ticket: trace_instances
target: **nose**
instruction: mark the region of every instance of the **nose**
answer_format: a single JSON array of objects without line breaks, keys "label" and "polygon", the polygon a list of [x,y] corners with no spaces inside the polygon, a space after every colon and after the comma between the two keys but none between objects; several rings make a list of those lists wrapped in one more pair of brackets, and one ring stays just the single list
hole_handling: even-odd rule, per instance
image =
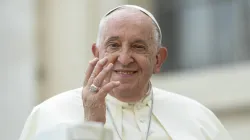
[{"label": "nose", "polygon": [[120,52],[119,53],[117,61],[123,65],[125,66],[128,65],[134,61],[133,56],[132,58],[132,53],[128,50],[124,50],[126,49],[123,50]]}]

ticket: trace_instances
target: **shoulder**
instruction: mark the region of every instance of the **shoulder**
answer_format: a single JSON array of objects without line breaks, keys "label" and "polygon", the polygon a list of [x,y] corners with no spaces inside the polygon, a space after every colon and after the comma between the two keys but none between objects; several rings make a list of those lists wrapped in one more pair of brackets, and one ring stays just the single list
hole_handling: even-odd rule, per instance
[{"label": "shoulder", "polygon": [[186,113],[191,113],[194,115],[200,115],[206,113],[213,114],[210,110],[199,102],[195,100],[190,98],[176,93],[170,92],[167,91],[162,89],[156,88],[154,86],[153,90],[156,102],[157,101],[162,101],[174,108],[177,108],[183,110],[183,113],[188,112]]},{"label": "shoulder", "polygon": [[83,117],[83,108],[81,94],[82,88],[77,88],[79,89],[75,89],[64,92],[54,96],[46,100],[40,104],[35,107],[33,111],[36,115],[39,123],[42,125],[47,124],[45,125],[51,124],[51,125],[60,123],[69,122],[77,122],[82,121]]},{"label": "shoulder", "polygon": [[50,116],[54,115],[53,116],[65,115],[67,113],[72,113],[75,111],[79,112],[78,111],[80,108],[82,111],[82,101],[81,94],[82,88],[79,88],[71,90],[61,93],[60,93],[46,100],[35,107],[32,112],[39,112],[40,116],[43,115]]},{"label": "shoulder", "polygon": [[67,116],[69,118],[74,118],[80,116],[82,116],[78,114],[83,112],[82,100],[81,95],[82,88],[77,88],[79,89],[75,89],[64,92],[54,96],[48,99],[36,106],[33,110],[33,112],[39,113],[39,116],[45,118],[49,118],[50,120],[53,118],[57,119],[59,118],[63,120],[67,120]]},{"label": "shoulder", "polygon": [[212,118],[216,118],[212,111],[197,101],[188,97],[175,93],[169,92],[158,88],[154,88],[155,101],[158,102],[162,102],[164,107],[165,108],[169,108],[174,111],[173,113],[179,112],[178,113],[178,114],[183,115],[187,117],[190,117],[190,119],[198,121],[197,120],[197,119],[200,120],[200,119],[204,121],[210,121],[215,120]]},{"label": "shoulder", "polygon": [[70,105],[78,105],[82,103],[81,100],[81,96],[82,88],[78,88],[76,89],[75,89],[63,92],[56,95],[48,99],[36,106],[36,108],[45,108],[49,107],[50,108],[57,107],[63,105],[63,106],[65,105],[69,106]]},{"label": "shoulder", "polygon": [[161,102],[161,108],[166,111],[166,114],[171,115],[175,114],[175,118],[178,119],[185,118],[182,120],[187,120],[188,122],[187,123],[193,122],[192,126],[194,127],[206,136],[211,138],[214,137],[218,138],[223,137],[229,138],[230,137],[228,133],[224,127],[214,113],[209,109],[197,101],[193,99],[186,97],[182,95],[170,92],[157,88],[153,88],[154,95],[155,99],[155,102]]},{"label": "shoulder", "polygon": [[206,108],[206,107],[197,101],[188,97],[184,96],[183,95],[171,92],[161,89],[154,87],[153,86],[154,97],[155,95],[155,100],[164,100],[165,102],[172,103],[176,105],[180,105],[184,107],[184,105],[186,106],[190,106]]},{"label": "shoulder", "polygon": [[20,140],[23,140],[28,139],[33,136],[38,132],[49,129],[50,128],[57,125],[64,123],[78,123],[83,121],[83,109],[82,105],[81,94],[82,88],[77,88],[79,89],[76,89],[64,92],[57,95],[48,99],[36,106],[35,106],[27,119],[21,135]]}]

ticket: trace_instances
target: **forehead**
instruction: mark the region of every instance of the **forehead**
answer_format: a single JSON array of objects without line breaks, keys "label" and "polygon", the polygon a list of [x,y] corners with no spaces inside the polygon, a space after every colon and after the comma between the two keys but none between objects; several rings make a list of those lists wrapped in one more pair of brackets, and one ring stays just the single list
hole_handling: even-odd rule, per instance
[{"label": "forehead", "polygon": [[106,17],[106,20],[105,20],[101,30],[103,40],[104,40],[110,37],[114,36],[118,37],[122,39],[138,39],[150,41],[153,39],[154,34],[154,26],[151,18],[146,15],[140,11],[136,9],[120,9],[116,11],[115,11]]}]

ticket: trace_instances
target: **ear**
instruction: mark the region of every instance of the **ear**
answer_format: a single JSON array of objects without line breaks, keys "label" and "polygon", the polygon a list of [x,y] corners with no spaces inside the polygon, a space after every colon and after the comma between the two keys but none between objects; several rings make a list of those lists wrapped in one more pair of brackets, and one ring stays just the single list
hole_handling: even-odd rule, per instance
[{"label": "ear", "polygon": [[96,43],[93,43],[92,46],[92,54],[95,55],[93,56],[98,58],[99,56],[99,50],[97,46],[96,47]]},{"label": "ear", "polygon": [[167,57],[167,48],[165,47],[160,47],[158,50],[158,52],[156,56],[156,64],[155,64],[153,73],[159,73],[162,66]]}]

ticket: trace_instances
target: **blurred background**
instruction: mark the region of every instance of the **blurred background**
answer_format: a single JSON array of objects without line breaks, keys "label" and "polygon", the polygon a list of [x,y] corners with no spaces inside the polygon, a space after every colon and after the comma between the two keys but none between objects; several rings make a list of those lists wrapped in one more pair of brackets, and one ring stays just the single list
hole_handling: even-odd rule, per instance
[{"label": "blurred background", "polygon": [[163,45],[167,47],[169,52],[169,57],[163,68],[162,73],[153,76],[152,81],[155,86],[161,88],[187,96],[197,100],[212,110],[219,118],[235,140],[250,140],[250,134],[250,15],[250,0],[105,0],[18,0],[0,0],[0,98],[0,140],[15,140],[19,137],[25,121],[33,107],[48,98],[64,91],[80,87],[83,81],[84,72],[89,61],[92,57],[91,50],[91,45],[95,41],[97,33],[99,21],[104,14],[110,9],[118,5],[125,4],[135,4],[144,7],[153,13],[161,26],[163,34]]}]

